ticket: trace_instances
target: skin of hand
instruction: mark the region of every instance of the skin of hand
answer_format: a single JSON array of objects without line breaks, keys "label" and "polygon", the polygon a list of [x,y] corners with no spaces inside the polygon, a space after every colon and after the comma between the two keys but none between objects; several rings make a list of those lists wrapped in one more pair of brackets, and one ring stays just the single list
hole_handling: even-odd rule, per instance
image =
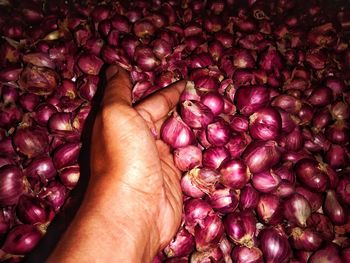
[{"label": "skin of hand", "polygon": [[185,86],[185,81],[179,81],[160,91],[133,106],[131,99],[131,90],[132,86],[127,72],[118,66],[112,66],[107,69],[106,75],[108,82],[101,105],[101,109],[94,123],[91,146],[91,179],[83,202],[76,216],[48,261],[51,262],[151,262],[156,253],[167,245],[175,234],[181,222],[182,206],[182,195],[180,185],[180,171],[175,167],[170,149],[159,137],[161,125],[167,117],[169,112],[174,109]]}]

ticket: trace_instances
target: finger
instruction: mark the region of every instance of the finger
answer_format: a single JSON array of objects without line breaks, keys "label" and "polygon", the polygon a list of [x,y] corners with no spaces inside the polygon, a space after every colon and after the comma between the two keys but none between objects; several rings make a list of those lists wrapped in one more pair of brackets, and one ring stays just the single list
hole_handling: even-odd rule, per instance
[{"label": "finger", "polygon": [[147,98],[134,107],[142,115],[146,113],[152,120],[154,124],[159,120],[165,117],[177,104],[181,94],[185,87],[186,81],[182,80],[174,83],[168,86],[168,87],[157,92],[148,98]]},{"label": "finger", "polygon": [[132,102],[131,101],[131,93],[132,85],[129,76],[128,72],[119,66],[115,65],[111,65],[106,71],[106,75],[107,83],[104,93],[103,101],[102,103],[106,105],[113,104],[119,104],[131,106]]}]

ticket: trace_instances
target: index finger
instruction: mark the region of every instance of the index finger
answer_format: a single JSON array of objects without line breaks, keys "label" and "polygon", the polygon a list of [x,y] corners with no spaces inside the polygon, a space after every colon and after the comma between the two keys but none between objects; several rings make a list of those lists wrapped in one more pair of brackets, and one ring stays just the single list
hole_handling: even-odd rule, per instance
[{"label": "index finger", "polygon": [[152,119],[153,123],[154,123],[163,118],[175,107],[179,99],[181,94],[185,87],[186,81],[182,80],[169,85],[167,88],[162,89],[139,103],[135,108],[140,114],[146,112],[148,116]]},{"label": "index finger", "polygon": [[132,85],[127,71],[121,67],[116,65],[114,65],[109,67],[106,71],[107,86],[106,86],[102,102],[106,105],[113,103],[114,104],[118,104],[130,106],[132,105],[132,101],[131,96]]}]

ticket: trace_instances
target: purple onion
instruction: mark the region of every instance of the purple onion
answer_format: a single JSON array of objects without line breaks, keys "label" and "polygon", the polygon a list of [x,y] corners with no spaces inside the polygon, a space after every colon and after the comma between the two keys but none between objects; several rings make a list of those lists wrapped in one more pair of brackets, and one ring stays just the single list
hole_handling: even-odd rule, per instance
[{"label": "purple onion", "polygon": [[280,152],[275,141],[255,141],[248,145],[248,146],[243,153],[243,158],[251,173],[258,173],[268,169],[272,167],[277,164],[280,159]]},{"label": "purple onion", "polygon": [[181,170],[182,171],[188,171],[192,169],[202,165],[202,151],[196,146],[192,145],[188,145],[188,146],[178,148],[174,150],[174,162],[177,168]]},{"label": "purple onion", "polygon": [[248,116],[267,105],[269,99],[268,96],[268,90],[266,87],[262,86],[246,86],[242,87],[239,87],[236,92],[234,98],[235,105],[236,105],[241,114]]},{"label": "purple onion", "polygon": [[208,140],[211,145],[216,146],[223,146],[228,142],[230,138],[231,132],[229,125],[222,119],[220,119],[207,125],[206,129],[207,137]]},{"label": "purple onion", "polygon": [[273,263],[279,263],[288,262],[291,256],[292,251],[287,238],[284,233],[282,233],[279,229],[275,228],[265,229],[261,230],[258,236],[260,243],[260,248],[263,253],[264,258],[266,262]]},{"label": "purple onion", "polygon": [[254,209],[257,207],[259,200],[259,194],[256,189],[251,186],[252,185],[247,184],[242,190],[241,188],[240,196],[239,205],[242,210],[245,210]]},{"label": "purple onion", "polygon": [[17,255],[21,255],[26,254],[32,250],[36,246],[40,240],[42,236],[42,232],[38,230],[36,226],[25,224],[21,225],[17,225],[9,232],[1,249],[7,253]]},{"label": "purple onion", "polygon": [[286,200],[285,201],[283,206],[284,210],[284,215],[287,220],[291,223],[296,224],[300,227],[304,227],[306,226],[306,222],[309,217],[311,214],[311,207],[308,201],[303,195],[297,193],[292,195]]},{"label": "purple onion", "polygon": [[246,212],[240,212],[232,213],[228,214],[224,221],[225,229],[227,234],[230,238],[236,245],[240,245],[245,246],[249,248],[253,247],[256,228],[256,219],[254,215],[251,211]]},{"label": "purple onion", "polygon": [[77,142],[74,142],[70,143],[66,143],[57,148],[53,155],[53,158],[52,158],[54,165],[57,170],[59,170],[63,168],[74,164],[77,162],[80,151],[81,145],[82,144]]},{"label": "purple onion", "polygon": [[204,220],[203,218],[202,224],[198,224],[195,228],[194,237],[195,237],[196,249],[199,251],[205,251],[211,248],[215,248],[219,243],[223,235],[224,231],[224,227],[220,217],[218,215],[214,214],[209,214]]},{"label": "purple onion", "polygon": [[41,189],[43,190],[38,194],[38,197],[44,200],[45,200],[51,205],[55,212],[58,212],[65,201],[67,197],[67,190],[63,185],[56,181],[51,181],[48,185]]},{"label": "purple onion", "polygon": [[259,248],[255,247],[251,247],[251,248],[244,246],[237,246],[233,249],[232,254],[232,258],[234,262],[239,263],[262,263],[263,261],[263,254],[261,250]]},{"label": "purple onion", "polygon": [[40,223],[44,223],[48,222],[50,218],[53,214],[53,212],[49,205],[40,199],[39,198],[30,196],[22,195],[19,200],[16,209],[16,214],[19,219],[24,223],[33,224]]},{"label": "purple onion", "polygon": [[213,121],[213,114],[209,108],[200,102],[194,101],[184,101],[181,105],[181,114],[182,118],[187,125],[192,128],[204,128],[210,123]]},{"label": "purple onion", "polygon": [[276,109],[270,107],[260,109],[253,114],[249,118],[249,131],[251,136],[255,139],[262,140],[266,141],[275,139],[279,135],[282,125],[282,120],[280,115]]},{"label": "purple onion", "polygon": [[253,174],[252,179],[252,185],[253,185],[255,189],[262,193],[268,193],[273,191],[277,189],[281,182],[281,178],[271,170],[267,170],[262,172]]},{"label": "purple onion", "polygon": [[16,150],[20,153],[30,158],[34,157],[46,152],[48,149],[49,143],[49,139],[46,131],[38,128],[32,127],[22,127],[24,128],[18,127],[12,139],[13,144]]},{"label": "purple onion", "polygon": [[5,206],[15,205],[18,201],[19,197],[26,191],[26,186],[25,179],[21,170],[17,166],[11,165],[6,165],[0,168],[0,186],[1,184],[0,205]]},{"label": "purple onion", "polygon": [[223,162],[224,161],[229,158],[230,154],[226,148],[224,147],[210,147],[203,152],[203,158],[202,162],[204,167],[212,169],[218,169]]},{"label": "purple onion", "polygon": [[336,196],[336,193],[332,190],[328,190],[326,193],[326,197],[324,202],[323,209],[325,213],[329,218],[334,225],[343,225],[346,221],[346,217],[347,217],[345,209],[342,206],[339,202]]},{"label": "purple onion", "polygon": [[194,139],[194,135],[192,131],[176,112],[172,112],[174,113],[164,122],[162,127],[161,130],[161,137],[164,142],[168,144],[174,148],[184,147],[189,145],[193,143],[195,138]]},{"label": "purple onion", "polygon": [[250,179],[250,172],[246,165],[245,165],[243,161],[234,159],[232,160],[228,160],[224,162],[221,166],[220,171],[221,176],[220,178],[220,182],[227,187],[234,189],[240,189],[244,187],[248,182]]},{"label": "purple onion", "polygon": [[177,233],[175,237],[174,238],[164,250],[164,251],[168,258],[176,257],[180,257],[187,256],[193,251],[195,243],[194,242],[194,238],[186,229],[182,228],[177,232]]},{"label": "purple onion", "polygon": [[219,213],[223,213],[224,214],[226,213],[235,211],[238,206],[239,200],[239,193],[236,191],[232,189],[226,188],[222,188],[224,189],[218,189],[214,191],[211,192],[209,198],[208,196],[208,201],[212,208]]},{"label": "purple onion", "polygon": [[259,201],[257,205],[256,211],[259,218],[263,223],[272,225],[281,221],[282,213],[282,206],[281,201],[276,195],[268,194],[262,194],[264,195],[260,195]]},{"label": "purple onion", "polygon": [[80,176],[80,169],[79,165],[74,165],[72,166],[66,167],[60,170],[59,175],[60,180],[66,188],[71,189],[73,189],[77,184],[79,180]]}]

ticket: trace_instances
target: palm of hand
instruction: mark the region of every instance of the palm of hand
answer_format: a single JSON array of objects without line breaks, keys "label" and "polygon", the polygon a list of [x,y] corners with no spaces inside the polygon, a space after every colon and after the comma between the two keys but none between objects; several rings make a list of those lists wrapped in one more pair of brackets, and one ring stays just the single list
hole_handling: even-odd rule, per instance
[{"label": "palm of hand", "polygon": [[[174,164],[172,155],[168,146],[150,131],[159,134],[160,127],[166,118],[168,113],[176,104],[180,93],[184,86],[183,81],[156,94],[142,102],[135,107],[131,107],[130,83],[125,72],[120,71],[117,78],[111,80],[105,94],[103,110],[100,119],[102,129],[95,133],[101,142],[96,151],[109,159],[102,158],[100,162],[107,162],[113,164],[121,176],[118,180],[126,190],[134,196],[135,202],[139,202],[138,208],[142,210],[144,216],[155,229],[157,233],[161,247],[165,246],[176,232],[181,220],[182,198],[179,179],[180,173]],[[97,164],[96,167],[103,166]]]}]

